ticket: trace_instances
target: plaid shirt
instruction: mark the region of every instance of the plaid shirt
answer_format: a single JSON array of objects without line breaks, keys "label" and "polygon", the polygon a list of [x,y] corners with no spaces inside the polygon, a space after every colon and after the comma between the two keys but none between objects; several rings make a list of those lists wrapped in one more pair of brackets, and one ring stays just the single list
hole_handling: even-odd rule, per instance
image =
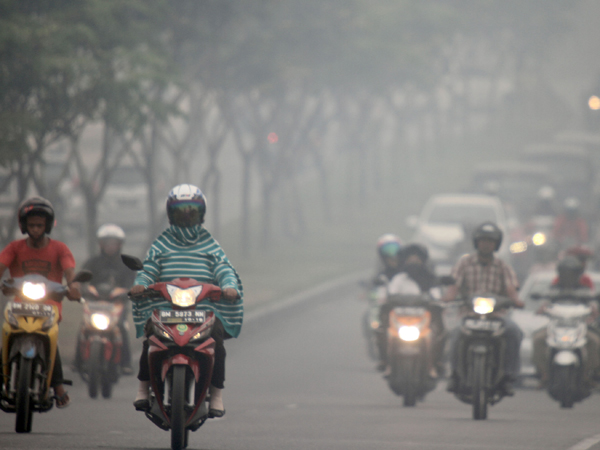
[{"label": "plaid shirt", "polygon": [[507,286],[512,286],[518,289],[518,280],[514,271],[509,265],[500,259],[494,256],[493,261],[485,265],[480,262],[477,253],[462,256],[452,270],[452,275],[455,280],[461,294],[466,298],[470,298],[476,295],[481,295],[492,294],[504,296],[508,296]]}]

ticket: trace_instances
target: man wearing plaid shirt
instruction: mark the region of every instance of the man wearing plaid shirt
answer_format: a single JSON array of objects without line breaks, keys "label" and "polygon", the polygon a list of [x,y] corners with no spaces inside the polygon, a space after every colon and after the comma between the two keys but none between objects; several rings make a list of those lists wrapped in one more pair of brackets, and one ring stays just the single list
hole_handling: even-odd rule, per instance
[{"label": "man wearing plaid shirt", "polygon": [[[496,295],[510,298],[516,307],[522,308],[524,304],[517,295],[518,281],[514,270],[505,262],[493,255],[499,249],[502,241],[502,232],[493,222],[484,222],[473,232],[473,242],[477,252],[461,257],[453,269],[452,274],[456,284],[448,288],[444,296],[443,301],[453,301],[459,293],[463,299],[470,299],[477,295]],[[505,371],[507,375],[507,380],[504,387],[506,395],[513,395],[512,384],[517,378],[520,368],[519,352],[523,334],[518,325],[505,317],[506,329],[505,333],[506,345]],[[457,347],[460,330],[458,326],[451,334],[451,359],[453,374],[447,389],[452,392],[456,387],[455,371],[458,355]]]}]

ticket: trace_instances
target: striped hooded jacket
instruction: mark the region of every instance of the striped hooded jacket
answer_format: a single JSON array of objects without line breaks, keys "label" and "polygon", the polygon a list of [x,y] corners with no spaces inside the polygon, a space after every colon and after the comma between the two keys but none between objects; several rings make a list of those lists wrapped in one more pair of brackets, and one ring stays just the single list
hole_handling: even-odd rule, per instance
[{"label": "striped hooded jacket", "polygon": [[[171,225],[152,244],[143,263],[143,268],[136,276],[135,283],[147,287],[155,282],[169,281],[182,277],[189,277],[198,281],[218,285],[221,289],[234,288],[240,293],[240,299],[233,302],[222,300],[216,303],[204,300],[197,305],[197,309],[212,310],[221,321],[227,333],[233,337],[237,337],[241,329],[243,317],[243,286],[237,273],[227,258],[222,248],[209,232],[200,225],[192,227],[179,227]],[[135,300],[132,308],[137,337],[142,337],[144,325],[154,309],[171,309],[169,301]]]}]

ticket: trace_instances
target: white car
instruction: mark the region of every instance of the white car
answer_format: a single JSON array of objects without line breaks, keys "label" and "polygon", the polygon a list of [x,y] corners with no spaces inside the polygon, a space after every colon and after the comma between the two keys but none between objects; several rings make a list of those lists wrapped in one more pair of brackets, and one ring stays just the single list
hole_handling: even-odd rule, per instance
[{"label": "white car", "polygon": [[409,217],[408,221],[415,229],[414,241],[424,244],[429,250],[431,259],[436,267],[436,272],[441,275],[448,274],[459,256],[456,250],[464,247],[464,252],[473,251],[470,233],[474,228],[483,222],[490,221],[495,223],[504,233],[503,243],[498,253],[500,257],[504,258],[508,257],[508,227],[506,213],[500,199],[492,196],[472,194],[440,194],[430,198],[423,208],[419,217]]}]

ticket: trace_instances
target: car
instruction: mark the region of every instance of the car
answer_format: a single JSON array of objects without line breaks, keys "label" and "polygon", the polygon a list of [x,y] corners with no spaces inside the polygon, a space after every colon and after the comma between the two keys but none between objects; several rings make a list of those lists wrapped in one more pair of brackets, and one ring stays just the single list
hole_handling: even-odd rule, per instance
[{"label": "car", "polygon": [[594,185],[594,165],[590,151],[580,146],[557,143],[531,145],[525,148],[520,160],[532,164],[537,164],[547,168],[553,178],[559,202],[571,197],[578,198],[586,211],[592,208],[590,204]]},{"label": "car", "polygon": [[[542,270],[540,271],[531,273],[526,279],[520,291],[519,295],[521,299],[525,304],[524,309],[513,309],[510,314],[511,319],[520,327],[523,332],[523,339],[520,350],[521,366],[521,373],[522,377],[533,377],[535,374],[535,368],[532,361],[533,349],[533,335],[535,331],[544,327],[548,324],[549,320],[546,316],[542,315],[536,313],[541,304],[541,300],[533,299],[533,294],[540,294],[548,291],[557,275],[556,270]],[[592,280],[595,286],[600,286],[600,272],[585,272]]]},{"label": "car", "polygon": [[475,166],[467,192],[482,194],[486,193],[492,183],[497,189],[496,195],[501,198],[503,202],[514,206],[521,218],[527,217],[538,199],[538,193],[542,187],[555,185],[555,181],[549,169],[539,164],[513,160],[506,160],[482,163]]},{"label": "car", "polygon": [[[424,244],[429,250],[431,259],[438,275],[445,275],[449,273],[452,266],[463,253],[472,251],[471,232],[474,228],[483,222],[490,221],[495,223],[507,236],[510,231],[504,206],[498,197],[474,194],[440,194],[432,196],[426,203],[418,217],[414,216],[407,218],[407,224],[415,228],[414,241]],[[502,245],[498,253],[500,257],[508,257],[508,239],[503,239]]]}]

